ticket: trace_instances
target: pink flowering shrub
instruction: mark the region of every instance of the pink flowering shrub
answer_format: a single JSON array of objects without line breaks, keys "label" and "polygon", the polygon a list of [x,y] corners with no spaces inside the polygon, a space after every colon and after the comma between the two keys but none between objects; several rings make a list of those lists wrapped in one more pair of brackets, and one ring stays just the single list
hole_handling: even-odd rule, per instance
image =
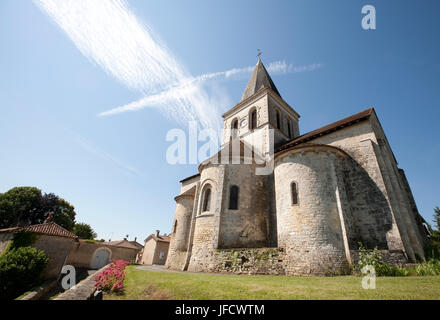
[{"label": "pink flowering shrub", "polygon": [[125,276],[125,270],[126,266],[130,264],[128,261],[122,260],[117,260],[112,263],[105,269],[95,276],[95,287],[99,290],[109,292],[121,292],[123,288],[123,283]]}]

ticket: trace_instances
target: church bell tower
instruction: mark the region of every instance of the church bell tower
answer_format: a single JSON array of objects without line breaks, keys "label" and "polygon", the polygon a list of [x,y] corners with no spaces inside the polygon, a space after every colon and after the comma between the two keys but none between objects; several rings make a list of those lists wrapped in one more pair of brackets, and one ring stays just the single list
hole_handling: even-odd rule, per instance
[{"label": "church bell tower", "polygon": [[[236,138],[241,140],[248,144],[253,146],[254,150],[264,156],[279,145],[283,143],[299,136],[299,114],[284,101],[260,58],[259,57],[257,63],[254,69],[240,101],[230,110],[223,114],[224,122],[224,127],[222,141],[223,146],[232,139]],[[273,139],[270,138],[273,132]]]}]

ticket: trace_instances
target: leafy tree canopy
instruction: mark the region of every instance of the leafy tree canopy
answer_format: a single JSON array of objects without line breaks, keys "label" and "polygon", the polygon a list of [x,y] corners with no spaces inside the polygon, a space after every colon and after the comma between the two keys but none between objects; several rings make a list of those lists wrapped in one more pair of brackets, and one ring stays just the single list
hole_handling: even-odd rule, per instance
[{"label": "leafy tree canopy", "polygon": [[73,231],[71,231],[81,239],[87,239],[92,240],[97,237],[97,235],[89,224],[83,223],[76,223],[73,228]]},{"label": "leafy tree canopy", "polygon": [[35,224],[43,223],[49,213],[53,213],[53,221],[71,232],[75,223],[75,218],[76,214],[74,208],[70,203],[54,194],[43,194],[40,189],[33,187],[15,187],[0,195],[0,228],[5,228],[17,226],[25,226]]},{"label": "leafy tree canopy", "polygon": [[438,207],[434,208],[434,222],[436,226],[437,232],[439,232],[440,230],[440,208],[437,206]]}]

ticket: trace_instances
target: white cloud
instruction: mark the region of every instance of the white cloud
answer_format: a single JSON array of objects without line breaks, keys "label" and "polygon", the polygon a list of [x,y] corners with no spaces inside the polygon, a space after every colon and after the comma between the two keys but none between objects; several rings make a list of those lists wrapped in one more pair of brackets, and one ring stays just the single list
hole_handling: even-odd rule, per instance
[{"label": "white cloud", "polygon": [[191,120],[199,121],[203,127],[219,128],[218,116],[210,116],[219,114],[219,106],[215,100],[209,98],[203,87],[193,82],[188,82],[182,88],[182,83],[192,77],[152,30],[140,22],[130,10],[126,2],[122,0],[95,1],[87,0],[33,0],[37,5],[53,19],[75,44],[82,54],[99,65],[109,74],[129,88],[139,91],[142,95],[156,95],[163,96],[162,92],[172,90],[166,96],[167,102],[151,99],[166,115],[181,123]]},{"label": "white cloud", "polygon": [[[213,81],[242,78],[252,72],[253,66],[242,68],[236,68],[221,72],[205,74],[194,78],[169,50],[154,32],[133,14],[124,0],[33,0],[37,5],[54,20],[73,42],[83,55],[100,66],[108,73],[127,87],[142,93],[143,99],[100,113],[100,117],[138,110],[148,107],[158,108],[168,117],[183,125],[187,125],[188,121],[198,121],[203,128],[212,128],[219,133],[221,128],[219,115],[224,106],[230,105],[229,97],[221,94]],[[272,74],[279,74],[312,71],[323,66],[319,64],[296,66],[282,61],[277,61],[268,65],[268,71]],[[208,94],[207,87],[211,83]]]},{"label": "white cloud", "polygon": [[[250,67],[236,68],[221,72],[209,73],[190,79],[183,80],[181,84],[170,89],[154,95],[147,96],[141,99],[122,106],[117,107],[101,113],[98,116],[108,116],[130,111],[135,111],[154,106],[161,103],[164,104],[171,103],[177,99],[183,99],[186,97],[191,97],[193,93],[192,90],[193,87],[213,80],[220,80],[241,79],[248,76],[253,70],[255,66],[248,66]],[[292,64],[288,64],[284,61],[276,61],[268,65],[267,69],[272,75],[293,73],[308,72],[321,68],[323,64],[318,63],[307,65],[301,65],[297,66]]]}]

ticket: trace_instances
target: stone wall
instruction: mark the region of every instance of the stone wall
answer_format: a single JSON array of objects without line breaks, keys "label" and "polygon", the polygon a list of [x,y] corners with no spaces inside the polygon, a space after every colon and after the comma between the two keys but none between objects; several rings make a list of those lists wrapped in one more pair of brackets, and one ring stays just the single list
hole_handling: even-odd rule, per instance
[{"label": "stone wall", "polygon": [[[341,209],[335,167],[340,166],[345,155],[337,149],[325,146],[310,146],[296,149],[278,156],[275,161],[275,186],[277,213],[278,245],[286,249],[286,272],[290,275],[322,275],[348,272],[349,264],[348,259],[349,255],[346,240],[346,231],[344,225],[343,213]],[[296,183],[298,198],[298,204],[292,203],[291,183]]]},{"label": "stone wall", "polygon": [[[153,262],[154,264],[165,265],[167,258],[170,243],[168,242],[158,241],[157,243],[155,255]],[[161,253],[163,253],[163,255],[161,258]]]},{"label": "stone wall", "polygon": [[97,290],[95,286],[95,281],[94,277],[101,272],[108,268],[108,265],[106,265],[77,284],[71,288],[58,295],[54,300],[94,300],[94,295]]},{"label": "stone wall", "polygon": [[[268,227],[269,222],[268,217],[269,207],[267,187],[267,175],[255,175],[256,165],[246,164],[237,165],[231,164],[225,166],[224,194],[222,208],[220,218],[220,231],[218,248],[255,248],[268,246],[268,236],[269,232]],[[238,202],[238,210],[229,209],[230,189],[233,185],[239,187]]]},{"label": "stone wall", "polygon": [[[347,195],[353,203],[349,207],[352,213],[353,220],[359,222],[355,232],[362,239],[370,239],[371,226],[377,226],[374,216],[380,216],[382,211],[387,218],[386,231],[384,236],[386,237],[386,246],[382,249],[399,250],[404,249],[401,234],[396,221],[396,215],[390,204],[390,199],[382,171],[376,154],[377,138],[370,121],[364,121],[359,123],[312,140],[311,143],[319,143],[331,145],[343,149],[353,159],[352,166],[348,165],[348,169],[345,174],[347,190]],[[369,193],[364,193],[365,183],[373,187]],[[356,176],[354,179],[350,176],[353,172]],[[378,203],[378,196],[382,199]],[[376,202],[379,206],[373,207]],[[353,237],[352,241],[357,241]]]},{"label": "stone wall", "polygon": [[173,250],[186,251],[188,248],[189,235],[194,202],[194,194],[186,196],[180,196],[176,197],[176,207],[174,219],[173,226],[172,234],[174,238],[173,246]]},{"label": "stone wall", "polygon": [[[194,220],[192,240],[191,256],[188,268],[189,271],[204,271],[199,267],[202,265],[209,265],[210,252],[218,247],[219,225],[220,216],[222,208],[224,192],[223,184],[225,175],[225,170],[224,165],[208,165],[202,170],[200,180],[200,190],[197,194],[198,199],[194,214]],[[203,198],[207,188],[211,188],[211,198],[209,211],[202,212],[202,206]]]},{"label": "stone wall", "polygon": [[172,266],[173,269],[181,270],[184,268],[186,261],[186,256],[190,239],[191,225],[193,214],[194,201],[195,195],[190,196],[178,196],[175,198],[176,202],[176,207],[173,221],[171,237],[169,245],[169,251],[166,263],[167,267]]},{"label": "stone wall", "polygon": [[[304,275],[322,275],[346,272],[350,263],[355,263],[358,243],[362,243],[368,248],[378,247],[384,255],[384,259],[392,264],[401,264],[409,258],[423,257],[424,230],[410,189],[403,171],[397,167],[397,163],[377,118],[374,112],[369,119],[336,131],[327,133],[299,146],[276,155],[274,175],[256,177],[254,165],[210,164],[202,165],[200,177],[182,187],[181,193],[197,184],[194,201],[186,204],[178,203],[175,217],[184,222],[185,227],[171,241],[170,257],[175,260],[167,266],[174,265],[183,270],[188,263],[190,271],[235,272],[218,261],[225,261],[227,249],[248,247],[249,252],[243,249],[243,265],[250,269],[249,261],[255,261],[248,255],[259,247],[277,246],[284,249],[283,256],[285,274]],[[258,137],[255,143],[264,151],[268,146],[266,133],[276,120],[275,107],[280,107],[270,95],[262,94],[238,108],[225,119],[225,128],[229,128],[234,119],[248,119],[249,112],[253,107],[258,111],[257,130],[250,132],[248,126],[239,127],[239,133],[245,141]],[[239,210],[229,210],[229,192],[232,185],[239,186]],[[210,212],[201,212],[203,192],[208,183],[212,189]],[[285,120],[292,115],[281,105],[282,119],[282,134],[276,131],[275,144],[285,139]],[[291,184],[297,182],[299,202],[296,206],[291,203]],[[299,154],[291,150],[305,148]],[[296,126],[293,134],[299,134]],[[224,144],[228,137],[225,132]]]},{"label": "stone wall", "polygon": [[[37,234],[35,241],[30,245],[45,252],[49,259],[48,263],[42,275],[42,279],[57,279],[60,274],[62,268],[65,263],[75,241],[74,239],[70,238]],[[6,248],[7,249],[14,236],[14,232],[2,232],[0,235],[0,256]]]},{"label": "stone wall", "polygon": [[142,264],[151,265],[153,264],[154,255],[156,247],[156,241],[151,237],[144,245],[141,262]]},{"label": "stone wall", "polygon": [[43,274],[43,278],[46,279],[58,278],[61,272],[61,270],[67,259],[70,253],[73,246],[77,243],[71,238],[53,236],[45,235],[38,235],[35,241],[32,246],[45,252],[49,258],[49,261]]},{"label": "stone wall", "polygon": [[[383,262],[395,266],[403,266],[407,264],[408,264],[408,260],[406,257],[404,252],[400,250],[378,250]],[[353,264],[353,265],[357,265],[359,261],[359,251],[357,250],[351,250],[350,253],[352,258]]]},{"label": "stone wall", "polygon": [[106,249],[111,251],[111,254],[109,258],[110,261],[115,260],[120,260],[120,259],[132,262],[135,262],[136,257],[139,250],[132,248],[120,247],[111,245],[101,242],[89,242],[85,240],[80,240],[79,242],[75,243],[68,257],[66,264],[71,265],[82,268],[91,268],[94,256],[97,251],[101,249]]},{"label": "stone wall", "polygon": [[280,275],[285,275],[285,254],[282,249],[272,248],[239,248],[235,249],[219,249],[208,252],[210,264],[208,265],[204,264],[200,265],[200,269],[204,267],[204,272],[234,273],[232,274],[257,274]]}]

